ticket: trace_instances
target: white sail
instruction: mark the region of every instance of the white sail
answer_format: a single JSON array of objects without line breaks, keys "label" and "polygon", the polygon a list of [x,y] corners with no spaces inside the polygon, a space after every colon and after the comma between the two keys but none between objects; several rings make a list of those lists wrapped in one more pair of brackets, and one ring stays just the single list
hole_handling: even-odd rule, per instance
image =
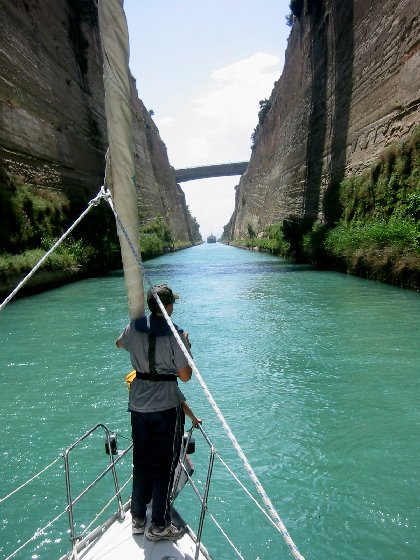
[{"label": "white sail", "polygon": [[[132,119],[130,101],[130,85],[128,73],[129,46],[127,24],[121,0],[101,0],[98,4],[98,11],[103,55],[104,73],[105,107],[108,135],[110,165],[107,171],[107,185],[112,192],[115,208],[138,255],[140,255],[138,210],[135,183],[135,170],[133,150]],[[136,318],[144,315],[144,294],[142,273],[122,231],[118,228],[118,234],[120,243],[130,319]],[[111,178],[108,176],[111,169]]]}]

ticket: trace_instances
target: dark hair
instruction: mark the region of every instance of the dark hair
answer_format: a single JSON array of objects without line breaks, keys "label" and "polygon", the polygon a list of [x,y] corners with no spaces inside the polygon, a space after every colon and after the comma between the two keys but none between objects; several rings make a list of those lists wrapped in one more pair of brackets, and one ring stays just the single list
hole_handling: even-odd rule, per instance
[{"label": "dark hair", "polygon": [[[172,291],[168,286],[164,285],[160,285],[155,288],[158,295],[162,303],[165,307],[170,304],[175,302],[175,297]],[[150,288],[147,295],[147,303],[149,308],[151,312],[155,314],[160,312],[160,308]]]}]

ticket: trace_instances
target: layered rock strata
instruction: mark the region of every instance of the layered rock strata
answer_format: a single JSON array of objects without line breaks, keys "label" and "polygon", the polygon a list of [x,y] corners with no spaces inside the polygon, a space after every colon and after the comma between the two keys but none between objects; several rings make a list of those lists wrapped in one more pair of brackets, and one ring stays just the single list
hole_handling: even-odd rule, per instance
[{"label": "layered rock strata", "polygon": [[270,109],[261,125],[257,127],[252,155],[248,169],[237,188],[235,210],[229,226],[231,239],[246,237],[249,224],[257,234],[268,226],[292,215],[309,220],[334,221],[337,186],[346,176],[358,173],[368,167],[385,148],[407,136],[419,122],[420,90],[420,55],[419,8],[417,0],[305,0],[301,14],[295,20],[289,39],[284,70],[269,99]]},{"label": "layered rock strata", "polygon": [[[66,193],[69,200],[86,201],[97,193],[103,181],[104,169],[104,158],[107,142],[102,75],[102,58],[95,0],[0,0],[0,7],[2,15],[0,50],[0,165],[19,182]],[[139,188],[138,204],[141,223],[147,223],[160,215],[168,223],[173,239],[192,243],[189,214],[183,194],[176,182],[174,172],[169,164],[165,146],[147,110],[139,99],[133,79],[132,88],[133,128],[137,181]]]}]

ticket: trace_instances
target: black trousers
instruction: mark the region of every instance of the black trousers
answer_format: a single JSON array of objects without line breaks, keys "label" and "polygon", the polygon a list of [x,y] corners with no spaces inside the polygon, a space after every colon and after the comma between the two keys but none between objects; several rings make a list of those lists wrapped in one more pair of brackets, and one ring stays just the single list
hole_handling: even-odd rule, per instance
[{"label": "black trousers", "polygon": [[184,425],[184,416],[181,406],[166,410],[146,413],[131,412],[131,418],[133,445],[133,482],[131,512],[133,517],[145,518],[147,504],[152,500],[152,522],[160,527],[166,526],[171,521],[169,500],[175,472],[179,457]]}]

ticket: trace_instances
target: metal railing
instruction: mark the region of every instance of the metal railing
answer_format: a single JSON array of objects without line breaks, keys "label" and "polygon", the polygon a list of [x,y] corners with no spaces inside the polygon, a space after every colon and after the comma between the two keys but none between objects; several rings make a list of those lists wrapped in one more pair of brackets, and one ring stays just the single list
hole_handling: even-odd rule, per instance
[{"label": "metal railing", "polygon": [[[2,502],[10,498],[18,491],[50,469],[60,460],[64,460],[64,464],[67,500],[67,504],[64,510],[42,528],[37,531],[4,560],[11,560],[19,552],[41,535],[59,519],[67,513],[71,545],[71,550],[59,560],[77,560],[79,553],[89,546],[111,526],[114,521],[124,519],[125,513],[130,507],[130,500],[123,505],[121,493],[132,479],[132,475],[120,486],[117,475],[116,465],[133,447],[131,440],[127,448],[122,451],[117,451],[116,434],[102,424],[97,424],[74,442],[57,458],[33,477],[0,500]],[[209,449],[209,454],[206,480],[201,491],[191,478],[194,470],[188,456],[191,451],[193,427],[186,434],[181,451],[179,464],[175,476],[171,498],[172,503],[185,484],[189,482],[201,505],[197,533],[196,535],[189,525],[180,516],[174,509],[174,519],[185,528],[195,547],[195,560],[201,557],[210,560],[210,555],[201,541],[205,519],[208,514],[224,537],[236,552],[238,557],[242,558],[240,553],[209,510],[207,504],[215,457],[219,459],[226,468],[228,468],[217,453],[213,444],[202,427],[197,427]],[[72,452],[83,442],[97,430],[104,430],[106,450],[109,455],[109,465],[102,469],[99,475],[91,482],[73,499],[72,494],[72,488],[70,470],[70,457]],[[112,473],[115,490],[110,499],[103,508],[83,530],[80,535],[76,535],[74,508],[86,494],[96,486],[108,473]],[[110,517],[96,525],[97,521],[116,499],[118,508]]]},{"label": "metal railing", "polygon": [[[127,483],[120,487],[115,466],[133,447],[132,443],[123,451],[119,451],[115,458],[112,452],[112,439],[113,433],[104,424],[97,424],[67,448],[62,455],[64,459],[67,499],[67,509],[72,548],[71,553],[62,558],[77,560],[79,553],[87,544],[91,544],[97,534],[101,534],[116,519],[124,519],[125,514],[131,503],[122,504],[121,491]],[[242,558],[240,553],[211,513],[208,510],[208,500],[214,464],[215,456],[220,459],[212,442],[200,424],[196,428],[191,427],[184,438],[180,456],[178,468],[175,474],[171,498],[171,504],[173,502],[184,485],[188,482],[192,488],[201,505],[197,530],[195,534],[188,524],[175,512],[195,545],[195,551],[194,560],[198,560],[201,552],[203,558],[210,560],[210,555],[201,541],[205,519],[208,514],[240,558]],[[76,498],[72,498],[71,489],[69,458],[71,452],[98,429],[102,429],[105,433],[106,439],[106,445],[109,452],[110,464],[89,484],[84,488]],[[115,494],[106,507],[116,498],[118,505],[118,511],[103,524],[87,535],[76,535],[74,517],[74,507],[108,472],[112,472],[115,489]],[[192,436],[195,428],[200,432],[209,449],[207,472],[206,479],[201,491],[191,477],[194,470],[190,462],[188,455],[194,442]]]},{"label": "metal railing", "polygon": [[[76,560],[78,556],[78,544],[81,537],[75,534],[74,507],[80,500],[84,496],[102,479],[111,471],[113,478],[115,489],[115,495],[118,505],[117,518],[124,519],[125,515],[125,511],[122,499],[115,466],[128,451],[132,448],[132,443],[114,458],[111,436],[113,435],[105,425],[98,424],[91,429],[69,446],[63,453],[66,483],[67,503],[67,508],[69,524],[70,536],[72,547],[72,558]],[[105,433],[107,447],[110,459],[110,463],[76,498],[72,499],[71,490],[69,456],[71,452],[98,429],[102,429]]]},{"label": "metal railing", "polygon": [[[115,466],[124,455],[133,447],[132,443],[123,451],[119,452],[115,459],[112,450],[112,439],[113,433],[104,424],[97,424],[68,447],[62,454],[64,460],[67,500],[67,508],[70,537],[72,548],[70,555],[71,560],[77,560],[78,554],[84,547],[84,541],[93,542],[93,533],[82,539],[82,535],[77,535],[75,530],[74,507],[94,486],[110,472],[112,473],[115,489],[113,499],[117,498],[118,508],[114,518],[119,519],[124,519],[126,510],[128,506],[123,504],[120,487]],[[110,464],[89,484],[74,498],[72,498],[69,456],[71,452],[98,429],[102,429],[105,433],[107,448],[109,452]],[[210,449],[206,480],[202,494],[191,477],[193,470],[188,458],[188,453],[192,440],[193,427],[187,432],[180,455],[179,466],[176,472],[171,497],[171,503],[176,497],[179,490],[180,479],[185,478],[184,483],[188,481],[201,503],[200,516],[196,535],[187,527],[188,532],[195,543],[195,560],[199,558],[200,551],[207,558],[209,558],[208,552],[201,543],[204,522],[207,511],[207,505],[215,454],[215,448],[202,427],[197,427]],[[98,531],[103,532],[100,526],[94,532]]]},{"label": "metal railing", "polygon": [[174,498],[174,493],[183,472],[195,493],[201,503],[200,517],[197,532],[194,536],[196,543],[195,560],[198,559],[200,551],[207,554],[207,551],[201,546],[201,540],[205,517],[208,509],[207,503],[214,463],[215,449],[212,443],[201,425],[199,425],[195,428],[200,431],[209,448],[209,458],[206,481],[204,485],[204,490],[202,494],[192,479],[190,473],[187,462],[187,456],[193,433],[194,427],[190,428],[185,439],[184,444],[180,458],[180,470],[179,468],[174,483],[173,488],[172,501]]}]

